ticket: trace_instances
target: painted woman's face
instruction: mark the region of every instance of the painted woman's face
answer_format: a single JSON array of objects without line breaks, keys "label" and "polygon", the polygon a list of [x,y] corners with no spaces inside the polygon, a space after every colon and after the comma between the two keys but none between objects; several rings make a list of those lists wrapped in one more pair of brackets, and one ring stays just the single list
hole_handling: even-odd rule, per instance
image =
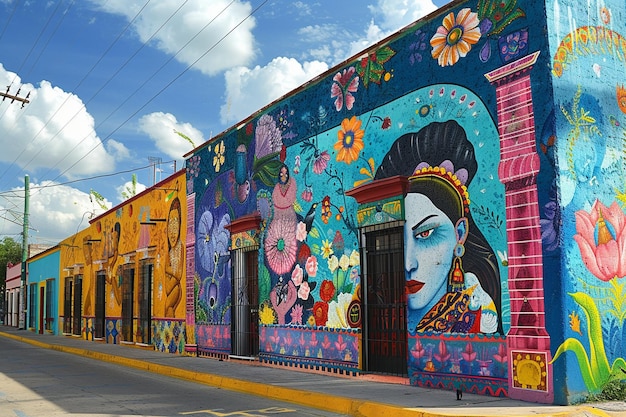
[{"label": "painted woman's face", "polygon": [[429,307],[440,299],[446,291],[448,275],[451,267],[453,256],[453,250],[457,242],[454,224],[429,198],[422,194],[414,193],[409,193],[405,198],[406,222],[404,228],[405,247],[404,252],[405,258],[407,302],[409,310],[417,310]]},{"label": "painted woman's face", "polygon": [[170,210],[167,226],[167,234],[169,242],[171,246],[175,245],[179,237],[180,229],[180,218],[179,214],[177,210]]},{"label": "painted woman's face", "polygon": [[283,166],[283,167],[280,168],[279,175],[279,180],[281,184],[286,184],[289,179],[289,173],[287,168]]}]

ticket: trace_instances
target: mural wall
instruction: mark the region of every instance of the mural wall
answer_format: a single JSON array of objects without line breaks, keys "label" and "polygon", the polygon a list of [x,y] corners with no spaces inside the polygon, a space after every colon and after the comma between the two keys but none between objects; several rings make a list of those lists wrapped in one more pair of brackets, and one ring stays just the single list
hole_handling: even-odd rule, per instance
[{"label": "mural wall", "polygon": [[62,313],[65,317],[64,332],[81,335],[88,340],[102,339],[109,343],[127,342],[154,345],[157,350],[173,353],[183,353],[185,341],[185,221],[186,217],[185,186],[183,170],[90,221],[90,226],[60,243],[62,273],[60,286]]},{"label": "mural wall", "polygon": [[[566,323],[563,300],[572,305],[569,320],[580,337],[585,309],[591,304],[561,288],[561,256],[577,256],[582,238],[566,239],[571,247],[562,246],[563,236],[580,234],[583,226],[568,224],[567,218],[583,217],[581,210],[609,231],[600,234],[602,242],[617,241],[619,222],[612,217],[619,209],[609,200],[602,209],[602,217],[586,192],[622,162],[621,149],[589,146],[599,129],[601,108],[615,108],[586,97],[566,79],[580,62],[587,76],[599,77],[624,62],[613,35],[610,49],[605,31],[602,45],[592,45],[590,32],[556,51],[556,46],[570,35],[569,23],[555,24],[550,33],[554,51],[549,50],[544,3],[508,1],[457,1],[287,95],[187,156],[188,193],[194,199],[196,342],[203,354],[226,355],[234,351],[231,336],[237,332],[232,308],[242,294],[233,291],[233,272],[240,268],[236,255],[246,245],[257,253],[260,361],[347,373],[372,372],[373,329],[378,325],[365,312],[376,300],[390,300],[387,283],[400,279],[401,295],[395,295],[395,304],[406,302],[406,308],[384,319],[385,324],[400,320],[403,334],[383,336],[383,343],[403,339],[406,351],[393,353],[407,362],[398,375],[407,375],[411,384],[540,401],[554,402],[555,388],[590,341],[570,342],[562,336]],[[399,275],[375,273],[376,265],[366,263],[371,250],[382,255],[382,249],[367,240],[392,236],[394,227],[401,230]],[[572,261],[566,268],[579,272],[571,280],[589,295],[601,287],[580,274],[598,254],[586,246],[583,262]],[[616,146],[624,139],[619,113],[613,110],[608,121]],[[258,215],[246,234],[230,235],[231,225]],[[618,174],[602,185],[619,205]],[[617,280],[599,279],[608,283],[602,294],[623,298]],[[603,324],[621,347],[621,320]],[[585,62],[596,54],[608,55],[601,70]],[[611,17],[610,6],[592,13],[598,14],[580,21]],[[555,107],[550,86],[554,83],[559,98],[570,96]],[[594,270],[604,271],[611,255],[603,255]],[[560,209],[565,198],[573,203],[569,217]],[[548,14],[566,16],[555,2]],[[556,399],[567,402],[565,392],[556,393]],[[571,143],[561,149],[556,138]],[[550,297],[550,305],[544,305],[544,297]]]},{"label": "mural wall", "polygon": [[545,246],[546,252],[555,251],[561,246],[565,257],[561,295],[565,301],[563,322],[564,339],[552,346],[556,348],[554,366],[561,370],[563,391],[556,393],[560,402],[580,400],[589,392],[598,392],[612,380],[624,378],[626,347],[624,320],[626,316],[626,294],[622,280],[626,276],[623,233],[626,203],[624,182],[626,130],[626,91],[624,84],[626,77],[626,32],[624,3],[620,1],[591,1],[588,8],[581,8],[570,2],[550,1],[547,8],[550,32],[550,51],[553,62],[552,73],[556,99],[552,122],[545,127],[541,143],[546,155],[546,160],[558,169],[559,177],[552,187],[553,191],[543,203]]}]

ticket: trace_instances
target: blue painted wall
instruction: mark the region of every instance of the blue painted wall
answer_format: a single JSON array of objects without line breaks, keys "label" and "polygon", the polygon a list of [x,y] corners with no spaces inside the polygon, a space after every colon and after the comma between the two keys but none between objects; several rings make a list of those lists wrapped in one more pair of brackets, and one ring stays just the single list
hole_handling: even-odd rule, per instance
[{"label": "blue painted wall", "polygon": [[590,392],[597,393],[613,380],[620,380],[624,377],[626,345],[624,321],[626,317],[626,296],[623,279],[626,274],[625,237],[624,232],[626,199],[624,186],[626,129],[626,60],[626,12],[623,0],[592,1],[584,8],[574,1],[549,1],[546,5],[548,20],[552,77],[555,95],[555,106],[552,123],[546,125],[541,144],[546,150],[547,159],[559,173],[552,190],[542,206],[546,215],[545,234],[553,237],[553,244],[545,246],[546,254],[562,252],[550,262],[562,262],[563,272],[559,297],[564,299],[563,322],[564,340],[554,340],[553,347],[558,349],[554,366],[559,368],[561,391],[556,392],[559,402],[574,401],[584,398]]},{"label": "blue painted wall", "polygon": [[[58,249],[52,249],[34,257],[32,261],[30,259],[27,264],[28,272],[27,284],[28,288],[28,298],[31,299],[31,290],[34,283],[37,287],[37,292],[35,298],[35,305],[28,304],[28,309],[36,309],[35,316],[35,323],[29,323],[29,327],[36,331],[40,329],[39,314],[39,310],[43,309],[45,320],[46,316],[46,299],[45,295],[46,287],[46,283],[49,282],[53,289],[51,300],[51,309],[52,315],[48,318],[52,319],[51,326],[49,332],[53,334],[59,334],[59,309],[58,305],[59,295],[60,251]],[[40,304],[40,288],[44,288],[44,305]],[[43,327],[45,330],[45,322]]]}]

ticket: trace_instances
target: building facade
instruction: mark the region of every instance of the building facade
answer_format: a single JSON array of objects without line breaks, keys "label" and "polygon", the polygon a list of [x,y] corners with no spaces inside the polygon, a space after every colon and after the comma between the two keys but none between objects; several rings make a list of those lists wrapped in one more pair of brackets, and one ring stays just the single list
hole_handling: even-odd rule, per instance
[{"label": "building facade", "polygon": [[59,323],[58,306],[59,272],[60,274],[60,250],[59,246],[55,246],[28,258],[27,263],[27,301],[26,328],[41,334],[47,333],[58,334]]},{"label": "building facade", "polygon": [[156,350],[173,353],[183,353],[186,339],[185,261],[186,215],[184,170],[158,183],[90,221],[89,227],[60,242],[60,267],[62,272],[59,293],[61,333],[80,336],[88,340],[151,346]]},{"label": "building facade", "polygon": [[455,1],[348,60],[259,111],[186,155],[188,206],[187,258],[188,296],[188,325],[195,330],[188,347],[201,355],[221,357],[254,357],[265,363],[348,374],[381,373],[407,377],[412,385],[449,389],[549,403],[571,403],[621,377],[624,361],[623,321],[626,304],[621,279],[626,273],[623,251],[626,96],[624,2],[592,0],[586,9],[571,1],[530,2],[473,0]]},{"label": "building facade", "polygon": [[9,264],[6,268],[6,282],[5,297],[4,320],[4,324],[10,326],[15,327],[19,327],[19,314],[21,283],[21,263],[15,265]]}]

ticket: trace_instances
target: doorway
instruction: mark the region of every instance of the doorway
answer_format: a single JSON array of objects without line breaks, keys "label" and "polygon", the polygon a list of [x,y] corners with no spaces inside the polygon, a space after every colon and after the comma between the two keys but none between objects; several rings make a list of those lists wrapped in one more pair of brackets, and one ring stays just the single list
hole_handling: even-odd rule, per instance
[{"label": "doorway", "polygon": [[73,305],[72,314],[72,335],[81,335],[82,327],[81,329],[82,309],[82,275],[76,275],[74,278]]},{"label": "doorway", "polygon": [[363,277],[364,283],[363,299],[365,312],[364,334],[365,372],[381,373],[407,377],[408,373],[406,303],[404,291],[405,280],[403,244],[403,226],[389,228],[377,229],[370,231],[364,231],[363,235],[365,243],[363,247],[365,265]]},{"label": "doorway", "polygon": [[258,330],[259,312],[258,273],[258,248],[254,247],[234,251],[233,276],[233,283],[232,294],[237,295],[232,307],[233,311],[233,323],[231,332],[232,346],[232,356],[251,358],[256,357],[259,351],[259,337]]},{"label": "doorway", "polygon": [[122,340],[128,342],[133,342],[133,334],[134,290],[134,277],[135,269],[131,266],[127,266],[125,265],[122,272],[122,301],[121,310],[122,332]]},{"label": "doorway", "polygon": [[94,333],[94,337],[101,339],[105,337],[105,285],[106,271],[101,270],[96,273],[95,304]]},{"label": "doorway", "polygon": [[45,299],[45,286],[40,286],[39,291],[39,306],[38,329],[38,333],[43,335],[44,331],[44,327],[45,323],[44,319]]},{"label": "doorway", "polygon": [[151,329],[152,307],[152,290],[153,268],[152,261],[142,260],[141,263],[141,272],[138,278],[139,324],[138,322],[137,337],[137,343],[151,344]]}]

